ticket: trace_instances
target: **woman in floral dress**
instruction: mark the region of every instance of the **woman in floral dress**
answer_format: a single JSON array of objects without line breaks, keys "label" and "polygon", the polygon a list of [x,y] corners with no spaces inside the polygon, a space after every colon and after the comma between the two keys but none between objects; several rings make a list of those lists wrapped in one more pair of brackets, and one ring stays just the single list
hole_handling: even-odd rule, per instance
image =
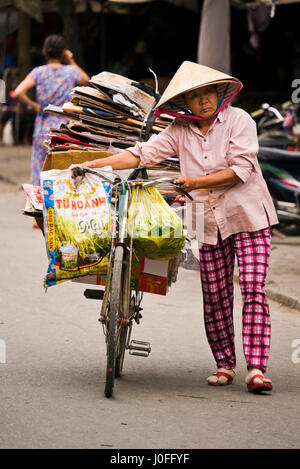
[{"label": "woman in floral dress", "polygon": [[[34,68],[18,86],[13,93],[14,97],[19,99],[31,109],[35,110],[37,114],[35,121],[31,161],[31,183],[35,185],[40,185],[40,174],[45,158],[47,150],[44,144],[47,135],[51,127],[58,127],[67,119],[42,112],[49,104],[61,106],[66,102],[70,100],[70,93],[73,87],[77,85],[86,85],[89,81],[89,76],[77,64],[73,58],[72,52],[66,48],[66,44],[64,38],[59,35],[51,35],[46,38],[44,43],[43,52],[47,60],[47,64]],[[34,87],[36,88],[36,102],[32,101],[27,95],[27,91]]]}]

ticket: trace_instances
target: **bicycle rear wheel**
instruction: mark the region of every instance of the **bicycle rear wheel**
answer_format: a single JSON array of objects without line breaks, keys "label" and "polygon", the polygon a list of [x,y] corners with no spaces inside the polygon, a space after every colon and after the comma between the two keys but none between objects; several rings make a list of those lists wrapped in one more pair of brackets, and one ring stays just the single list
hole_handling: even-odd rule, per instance
[{"label": "bicycle rear wheel", "polygon": [[107,325],[107,363],[106,372],[105,395],[107,397],[111,397],[113,392],[114,382],[116,367],[117,350],[120,348],[120,312],[122,307],[123,297],[122,276],[123,268],[124,250],[123,246],[116,246],[114,255],[112,275],[109,304],[109,321]]}]

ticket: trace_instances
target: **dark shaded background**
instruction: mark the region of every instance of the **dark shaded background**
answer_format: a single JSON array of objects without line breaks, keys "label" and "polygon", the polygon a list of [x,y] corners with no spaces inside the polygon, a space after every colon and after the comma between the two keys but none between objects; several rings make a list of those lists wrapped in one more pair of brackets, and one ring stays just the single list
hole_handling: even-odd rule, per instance
[{"label": "dark shaded background", "polygon": [[[150,65],[160,78],[160,90],[161,92],[183,60],[197,61],[197,52],[202,2],[200,0],[198,13],[188,9],[174,6],[162,1],[132,7],[128,14],[109,13],[104,15],[94,13],[90,11],[77,15],[79,37],[82,49],[83,65],[89,74],[93,75],[105,70],[123,74],[133,79],[151,81],[152,76],[148,69]],[[231,74],[238,77],[244,83],[244,88],[237,101],[250,111],[257,108],[264,100],[273,103],[289,100],[291,93],[291,84],[294,78],[300,77],[300,39],[299,32],[300,4],[278,5],[275,16],[266,30],[260,34],[260,47],[257,51],[250,45],[246,11],[231,7]],[[40,65],[43,61],[41,50],[44,38],[51,33],[63,33],[63,18],[57,13],[44,14],[44,23],[39,23],[31,18],[31,56],[32,66]],[[69,44],[71,51],[73,44]]]}]

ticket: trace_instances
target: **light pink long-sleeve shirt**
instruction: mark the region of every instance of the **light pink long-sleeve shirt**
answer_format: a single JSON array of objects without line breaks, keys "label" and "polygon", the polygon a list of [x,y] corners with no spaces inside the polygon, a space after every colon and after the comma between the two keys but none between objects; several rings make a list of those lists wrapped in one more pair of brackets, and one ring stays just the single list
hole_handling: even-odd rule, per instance
[{"label": "light pink long-sleeve shirt", "polygon": [[238,108],[227,106],[217,116],[205,135],[202,134],[196,123],[185,119],[178,118],[161,133],[153,136],[146,142],[139,142],[128,150],[140,159],[140,167],[150,164],[158,163],[165,159],[176,155],[180,158],[181,175],[195,177],[211,174],[230,167],[242,181],[231,186],[223,188],[213,188],[193,190],[189,193],[194,199],[194,203],[186,203],[191,215],[189,227],[189,233],[195,234],[199,242],[216,245],[219,229],[222,239],[239,232],[256,231],[278,223],[277,214],[257,160],[258,144],[256,124],[247,112]]}]

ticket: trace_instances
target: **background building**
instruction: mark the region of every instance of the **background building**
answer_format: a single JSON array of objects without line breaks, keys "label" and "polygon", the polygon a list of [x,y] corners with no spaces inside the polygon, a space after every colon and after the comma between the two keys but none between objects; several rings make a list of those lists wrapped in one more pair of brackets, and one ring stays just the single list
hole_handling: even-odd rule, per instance
[{"label": "background building", "polygon": [[91,76],[105,70],[125,75],[133,79],[153,83],[153,76],[149,71],[150,66],[159,77],[159,88],[162,92],[170,78],[184,60],[198,61],[237,76],[244,84],[244,90],[235,101],[249,111],[256,109],[265,101],[275,104],[290,99],[292,80],[300,76],[300,40],[298,23],[300,15],[300,0],[264,0],[259,1],[227,0],[114,0],[0,0],[0,73],[6,84],[8,93],[33,67],[43,63],[42,46],[45,36],[58,32],[64,35],[77,61]]}]

